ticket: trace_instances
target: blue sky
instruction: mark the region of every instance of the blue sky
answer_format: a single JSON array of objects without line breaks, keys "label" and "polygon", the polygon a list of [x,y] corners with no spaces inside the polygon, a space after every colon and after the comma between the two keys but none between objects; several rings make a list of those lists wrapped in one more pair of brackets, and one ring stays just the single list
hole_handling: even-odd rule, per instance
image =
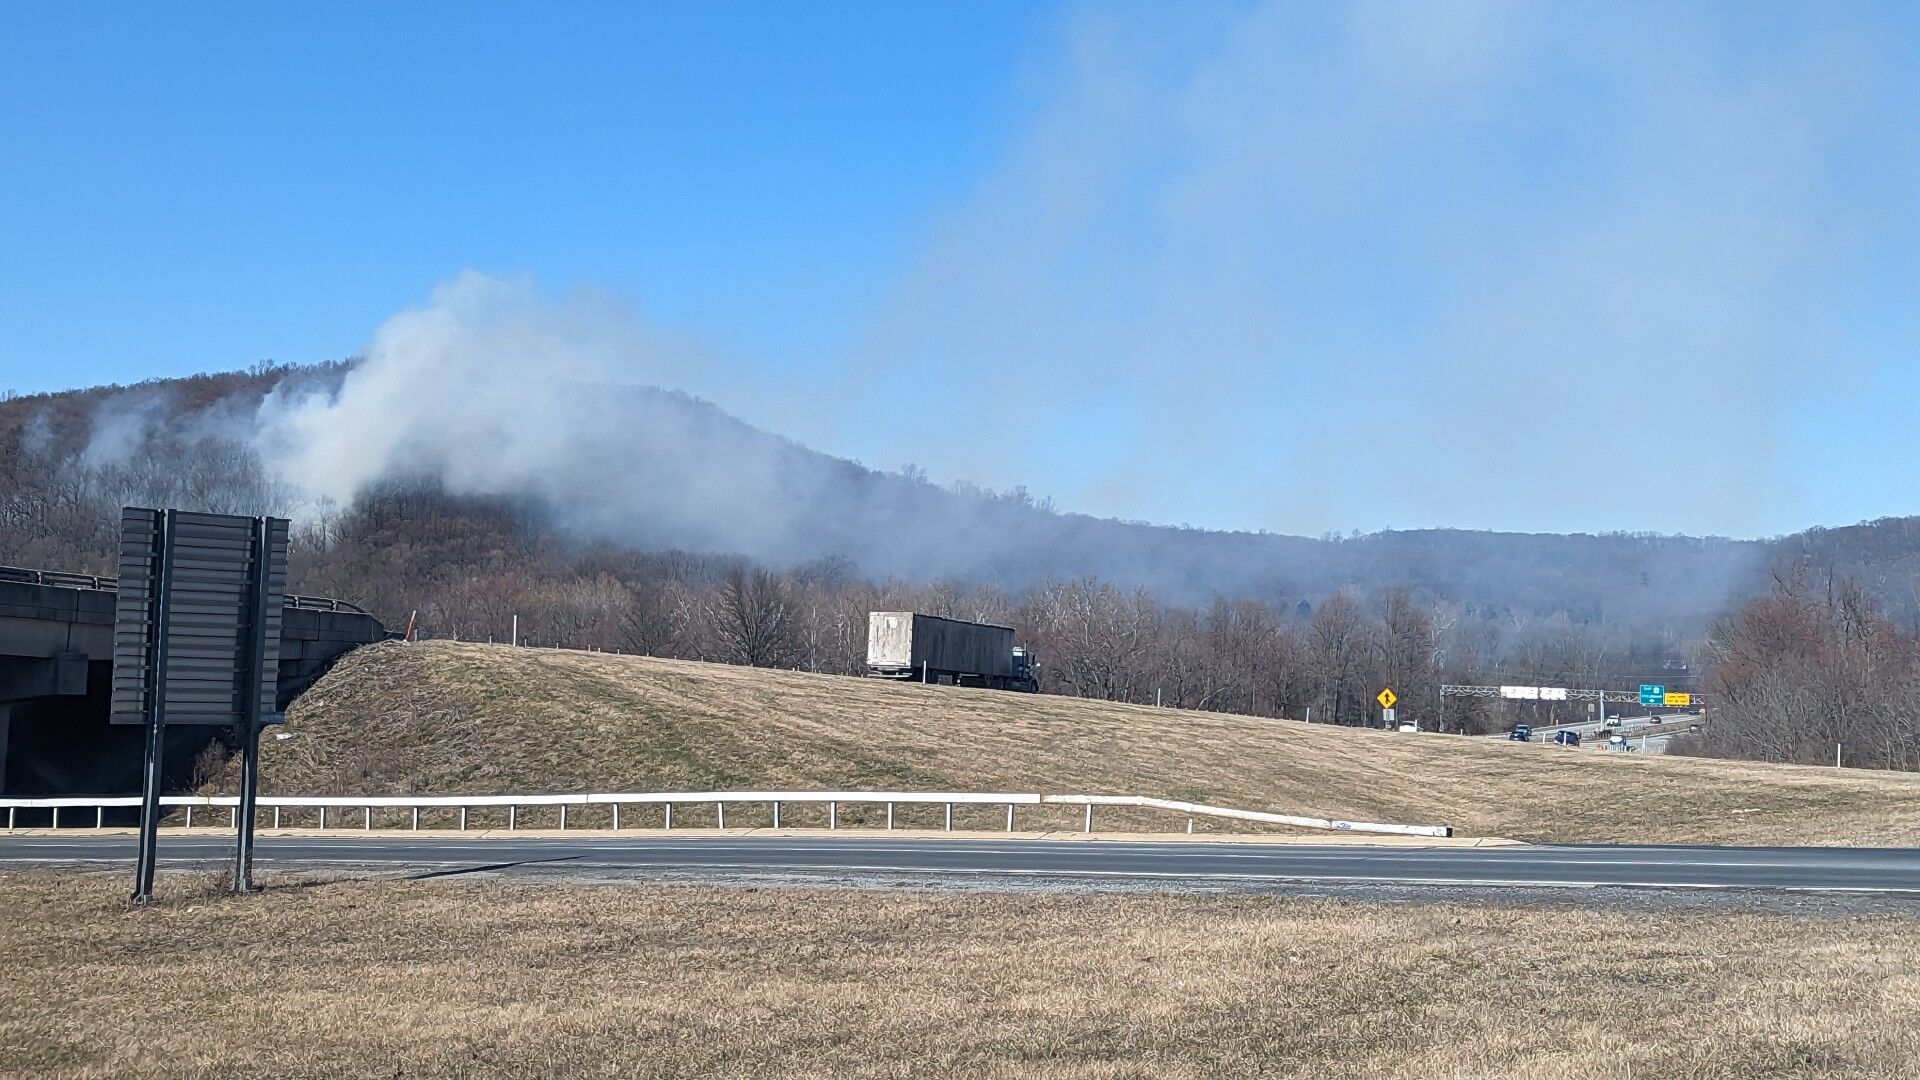
[{"label": "blue sky", "polygon": [[23,392],[356,353],[386,319],[470,269],[555,297],[588,290],[636,312],[654,355],[633,374],[678,385],[807,444],[884,468],[917,462],[937,479],[1026,486],[1074,510],[1174,523],[1296,532],[1426,526],[1763,534],[1920,510],[1920,452],[1909,432],[1920,391],[1920,20],[1908,5],[1545,5],[1464,1],[1446,4],[494,5],[10,5],[0,12],[0,388]]}]

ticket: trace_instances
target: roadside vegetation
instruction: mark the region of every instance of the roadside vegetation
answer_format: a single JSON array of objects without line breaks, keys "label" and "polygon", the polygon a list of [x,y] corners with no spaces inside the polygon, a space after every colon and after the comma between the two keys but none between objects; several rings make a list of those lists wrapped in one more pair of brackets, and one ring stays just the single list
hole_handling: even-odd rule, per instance
[{"label": "roadside vegetation", "polygon": [[[1639,755],[1423,733],[1406,734],[1043,695],[1029,695],[576,651],[437,642],[393,643],[354,652],[294,705],[284,739],[268,738],[263,749],[266,791],[290,794],[420,794],[748,789],[879,789],[1138,794],[1349,819],[1450,825],[1463,834],[1541,841],[1906,845],[1920,843],[1920,777],[1906,774]],[[1185,822],[1167,815],[1100,811],[1101,828],[1179,829]],[[1078,828],[1077,809],[1022,811],[1021,828]],[[901,827],[937,827],[939,808],[901,809]],[[825,811],[788,807],[787,824],[812,825]],[[959,827],[999,828],[998,810],[988,808]],[[764,824],[744,807],[728,817],[731,825]],[[701,808],[685,807],[675,823],[704,824]],[[604,824],[577,810],[573,827]]]},{"label": "roadside vegetation", "polygon": [[126,911],[120,875],[0,874],[8,978],[0,983],[0,1073],[25,1077],[890,1077],[1169,1078],[1227,1076],[1454,1078],[1909,1077],[1920,1049],[1920,919],[1911,916],[1815,917],[1724,912],[1599,912],[1480,903],[1390,904],[1285,898],[517,885],[456,880],[360,882],[276,881],[259,897],[231,897],[179,876],[163,876],[159,908]]},{"label": "roadside vegetation", "polygon": [[1796,564],[1777,573],[1771,591],[1716,626],[1708,640],[1713,673],[1708,689],[1729,720],[1707,725],[1697,734],[1675,739],[1678,752],[1773,761],[1840,763],[1857,767],[1911,771],[1920,769],[1920,634],[1900,628],[1865,587],[1850,579],[1813,573],[1806,564]]}]

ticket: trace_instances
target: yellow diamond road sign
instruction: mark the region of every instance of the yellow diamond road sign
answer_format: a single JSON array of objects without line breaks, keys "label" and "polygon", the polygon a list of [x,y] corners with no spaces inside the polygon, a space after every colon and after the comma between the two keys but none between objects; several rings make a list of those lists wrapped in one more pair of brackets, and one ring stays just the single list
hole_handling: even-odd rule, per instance
[{"label": "yellow diamond road sign", "polygon": [[1383,688],[1376,699],[1383,709],[1388,709],[1392,708],[1397,700],[1397,695],[1393,692],[1391,688]]}]

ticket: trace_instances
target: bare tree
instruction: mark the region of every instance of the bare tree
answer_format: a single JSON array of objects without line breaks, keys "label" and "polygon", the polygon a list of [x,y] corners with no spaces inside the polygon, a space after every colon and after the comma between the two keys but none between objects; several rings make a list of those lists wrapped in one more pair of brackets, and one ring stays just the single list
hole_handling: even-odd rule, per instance
[{"label": "bare tree", "polygon": [[695,604],[685,588],[676,582],[646,583],[634,590],[620,627],[619,647],[627,651],[654,656],[673,656],[686,641],[694,619]]},{"label": "bare tree", "polygon": [[1314,613],[1308,629],[1309,677],[1324,714],[1331,722],[1357,725],[1365,722],[1368,717],[1363,678],[1370,648],[1366,620],[1358,604],[1345,592],[1330,596]]},{"label": "bare tree", "polygon": [[727,661],[758,667],[791,667],[800,652],[795,604],[789,585],[763,568],[736,567],[726,574],[709,600],[708,611],[711,629]]}]

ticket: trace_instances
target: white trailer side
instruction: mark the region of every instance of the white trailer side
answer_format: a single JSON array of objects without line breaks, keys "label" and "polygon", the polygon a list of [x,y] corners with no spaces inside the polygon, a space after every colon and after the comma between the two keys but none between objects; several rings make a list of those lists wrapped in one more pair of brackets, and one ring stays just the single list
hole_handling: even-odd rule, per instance
[{"label": "white trailer side", "polygon": [[940,676],[998,681],[1007,679],[1012,673],[1012,645],[1014,633],[1011,627],[949,619],[910,612],[871,612],[870,616],[868,663],[870,673],[897,677]]}]

